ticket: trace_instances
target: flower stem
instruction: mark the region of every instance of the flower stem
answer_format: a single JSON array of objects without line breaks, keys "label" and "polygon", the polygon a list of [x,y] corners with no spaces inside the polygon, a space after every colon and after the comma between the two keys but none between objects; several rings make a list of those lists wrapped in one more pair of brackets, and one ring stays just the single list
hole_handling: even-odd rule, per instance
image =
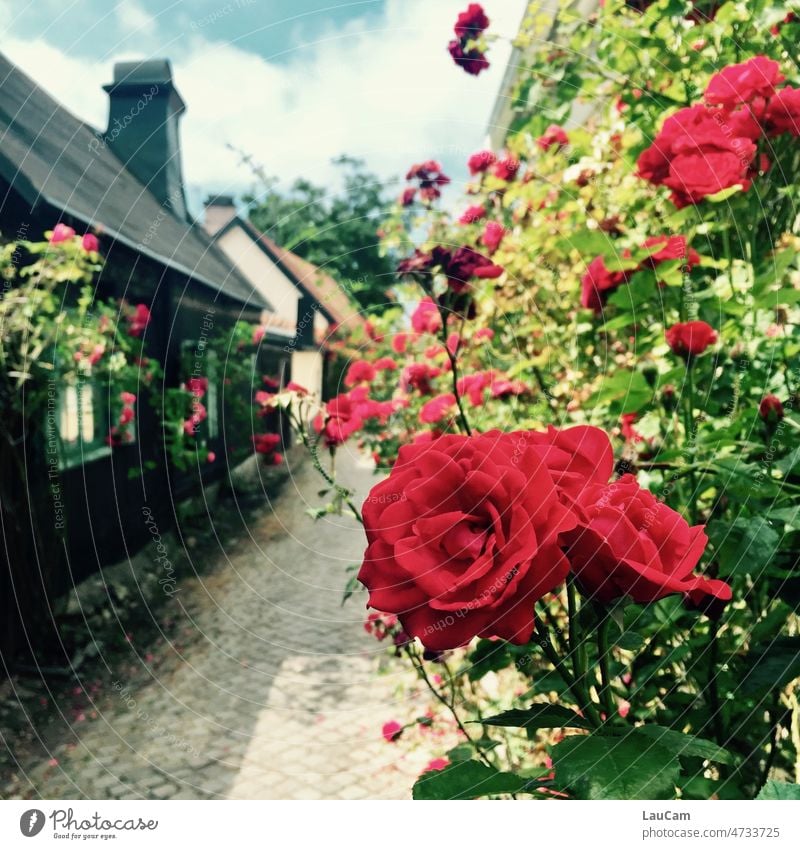
[{"label": "flower stem", "polygon": [[457,364],[459,348],[460,348],[464,323],[464,319],[462,318],[458,333],[458,341],[455,352],[451,352],[448,345],[447,320],[447,316],[444,310],[440,307],[440,312],[442,328],[442,339],[444,347],[450,362],[453,390],[462,426],[467,436],[472,436],[472,431],[464,409],[461,397],[458,388],[458,369]]},{"label": "flower stem", "polygon": [[614,712],[614,706],[610,683],[610,651],[608,641],[608,634],[612,619],[606,613],[601,619],[597,634],[598,653],[599,665],[601,680],[600,699],[606,713],[606,720],[610,721]]}]

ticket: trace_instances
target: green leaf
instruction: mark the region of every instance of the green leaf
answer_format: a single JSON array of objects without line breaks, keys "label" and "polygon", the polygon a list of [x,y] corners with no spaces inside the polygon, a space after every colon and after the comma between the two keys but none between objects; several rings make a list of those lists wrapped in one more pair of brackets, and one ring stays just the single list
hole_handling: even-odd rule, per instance
[{"label": "green leaf", "polygon": [[631,734],[645,736],[663,745],[676,755],[696,757],[725,764],[732,764],[734,760],[733,755],[725,749],[712,742],[705,739],[682,733],[676,730],[655,725],[646,725],[635,729]]},{"label": "green leaf", "polygon": [[719,203],[742,191],[742,186],[738,184],[721,190],[714,194],[705,196],[705,199],[713,203]]},{"label": "green leaf", "polygon": [[716,549],[720,565],[720,576],[724,577],[736,574],[759,575],[772,559],[780,543],[781,535],[761,516],[748,518],[738,518],[731,522],[715,522],[708,527],[709,538]]},{"label": "green leaf", "polygon": [[795,801],[800,800],[800,785],[780,782],[772,780],[768,780],[756,798],[758,800],[791,800]]},{"label": "green leaf", "polygon": [[512,709],[495,716],[483,719],[479,722],[485,725],[501,727],[542,728],[559,728],[563,727],[584,728],[589,727],[585,720],[572,710],[559,705],[542,703],[533,705],[525,709]]},{"label": "green leaf", "polygon": [[614,640],[614,644],[621,649],[628,651],[636,651],[644,645],[645,639],[639,634],[632,631],[624,631]]},{"label": "green leaf", "polygon": [[775,639],[751,649],[745,660],[745,671],[740,684],[742,692],[757,693],[780,689],[794,679],[800,676],[800,636],[779,636]]},{"label": "green leaf", "polygon": [[478,761],[471,760],[453,763],[441,770],[426,772],[414,784],[412,795],[413,800],[466,800],[488,795],[508,794],[520,792],[525,788],[528,782],[524,777],[511,773],[503,773]]},{"label": "green leaf", "polygon": [[590,736],[570,736],[552,749],[556,786],[572,791],[578,798],[591,800],[610,799],[647,800],[673,798],[680,771],[680,765],[676,755],[658,742],[643,744],[642,739],[630,734],[621,738],[594,734]]}]

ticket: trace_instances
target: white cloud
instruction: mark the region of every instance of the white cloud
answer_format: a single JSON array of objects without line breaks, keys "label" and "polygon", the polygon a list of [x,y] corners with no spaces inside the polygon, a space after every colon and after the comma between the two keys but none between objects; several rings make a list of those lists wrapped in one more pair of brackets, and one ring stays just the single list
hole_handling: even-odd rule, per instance
[{"label": "white cloud", "polygon": [[149,13],[132,0],[123,0],[115,6],[115,11],[119,25],[123,31],[138,34],[151,35],[155,30],[155,20]]},{"label": "white cloud", "polygon": [[[251,153],[269,171],[290,180],[300,175],[323,184],[332,178],[331,158],[341,153],[363,156],[373,170],[386,178],[403,172],[411,161],[450,154],[462,161],[482,141],[510,48],[507,40],[514,35],[525,4],[524,0],[502,0],[496,11],[487,3],[494,33],[506,37],[490,49],[491,69],[475,79],[454,65],[445,48],[456,16],[465,0],[388,0],[380,25],[360,19],[296,50],[283,64],[272,63],[233,44],[208,41],[206,33],[190,31],[173,52],[175,81],[188,107],[182,128],[185,178],[190,187],[237,190],[252,181],[225,146],[227,141]],[[111,64],[70,57],[40,40],[26,41],[6,35],[2,50],[78,116],[102,128],[107,118],[106,94],[99,88],[112,78]],[[121,4],[129,26],[135,26],[141,9],[131,2]],[[128,51],[113,60],[133,58]]]}]

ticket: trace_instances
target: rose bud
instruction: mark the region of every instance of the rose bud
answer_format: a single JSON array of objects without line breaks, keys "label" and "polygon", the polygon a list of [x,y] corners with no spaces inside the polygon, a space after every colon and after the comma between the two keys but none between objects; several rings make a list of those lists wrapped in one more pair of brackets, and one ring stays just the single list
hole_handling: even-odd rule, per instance
[{"label": "rose bud", "polygon": [[759,407],[759,416],[769,425],[775,425],[784,418],[784,409],[780,400],[774,394],[768,394],[761,401]]}]

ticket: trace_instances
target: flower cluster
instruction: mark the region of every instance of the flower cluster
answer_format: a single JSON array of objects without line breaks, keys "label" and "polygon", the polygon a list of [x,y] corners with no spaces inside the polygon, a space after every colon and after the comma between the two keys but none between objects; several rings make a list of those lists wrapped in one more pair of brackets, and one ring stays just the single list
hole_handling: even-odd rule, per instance
[{"label": "flower cluster", "polygon": [[522,645],[530,640],[535,629],[534,603],[558,588],[572,571],[586,595],[605,602],[626,597],[643,604],[677,592],[697,603],[709,596],[724,602],[731,597],[727,583],[691,575],[705,548],[706,536],[701,526],[689,527],[681,516],[641,488],[631,475],[609,484],[614,458],[607,435],[596,427],[579,427],[505,433],[495,431],[473,436],[444,435],[430,443],[403,446],[389,477],[374,487],[362,508],[368,543],[359,578],[368,589],[372,608],[397,615],[406,631],[430,649],[442,650],[464,645],[476,636],[497,637]]},{"label": "flower cluster", "polygon": [[413,183],[404,190],[401,196],[400,201],[403,206],[408,206],[413,203],[418,192],[421,201],[429,203],[441,197],[441,188],[451,182],[449,177],[444,173],[441,165],[436,160],[428,160],[424,162],[412,165],[406,175],[406,180]]},{"label": "flower cluster", "polygon": [[476,76],[489,67],[489,63],[485,55],[485,46],[481,43],[481,39],[490,22],[481,5],[476,3],[470,3],[467,9],[458,15],[454,28],[456,38],[450,41],[448,45],[449,52],[455,63],[461,67],[469,74]]},{"label": "flower cluster", "polygon": [[763,56],[756,56],[743,63],[729,66],[712,77],[706,89],[703,103],[684,108],[667,118],[653,142],[638,158],[638,175],[654,184],[669,187],[673,203],[680,208],[736,186],[747,192],[755,176],[769,169],[769,160],[765,154],[758,156],[758,142],[763,138],[788,133],[794,136],[800,135],[800,90],[789,87],[775,88],[783,80],[778,63]]}]

